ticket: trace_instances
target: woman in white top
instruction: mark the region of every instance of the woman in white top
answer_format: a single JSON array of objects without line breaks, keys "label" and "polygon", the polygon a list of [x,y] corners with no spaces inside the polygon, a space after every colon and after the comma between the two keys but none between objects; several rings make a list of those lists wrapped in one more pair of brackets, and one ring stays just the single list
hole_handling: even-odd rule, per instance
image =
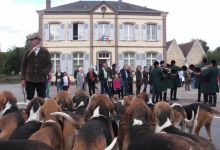
[{"label": "woman in white top", "polygon": [[78,92],[80,90],[84,90],[84,89],[85,75],[83,71],[83,68],[81,67],[79,67],[79,73],[78,71],[76,79],[77,84],[76,88]]},{"label": "woman in white top", "polygon": [[67,72],[64,72],[63,81],[63,90],[68,91],[69,86],[70,84],[70,80],[68,74],[67,76]]}]

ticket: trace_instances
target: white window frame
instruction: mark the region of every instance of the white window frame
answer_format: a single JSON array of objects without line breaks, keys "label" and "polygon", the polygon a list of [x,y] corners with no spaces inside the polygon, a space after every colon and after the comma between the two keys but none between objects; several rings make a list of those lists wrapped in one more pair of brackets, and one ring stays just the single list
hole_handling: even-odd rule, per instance
[{"label": "white window frame", "polygon": [[[156,59],[157,52],[147,52],[146,55],[146,62],[147,66],[152,66],[154,62]],[[150,60],[150,64],[149,65],[148,60]],[[155,57],[152,56],[155,54]],[[147,56],[150,55],[150,57]]]},{"label": "white window frame", "polygon": [[[124,23],[124,40],[129,41],[134,41],[135,39],[135,25],[130,23]],[[133,30],[133,35],[131,31],[131,30]],[[126,30],[126,26],[128,26],[128,27]],[[126,33],[127,31],[127,35]]]},{"label": "white window frame", "polygon": [[[73,24],[72,22],[73,34],[72,32],[73,36],[73,40],[78,41],[79,41],[83,40],[84,34],[84,23],[80,23],[79,21],[79,23],[75,22]],[[78,26],[77,30],[78,28],[78,32],[77,39],[74,39],[74,24],[77,24]],[[79,25],[81,25],[81,30],[83,31],[79,32],[79,30],[80,30]],[[81,32],[81,36],[80,34]]]},{"label": "white window frame", "polygon": [[[61,63],[61,62],[60,53],[52,53],[51,54],[50,53],[51,57],[52,64],[55,64],[51,67],[53,67],[52,70],[52,74],[55,74],[57,71],[57,69],[60,69],[61,65],[60,67]],[[59,61],[60,63],[59,62],[59,67],[57,67],[57,61]],[[58,57],[57,58],[57,54],[60,56]],[[52,56],[53,54],[53,58]]]},{"label": "white window frame", "polygon": [[157,24],[155,23],[150,23],[146,24],[146,37],[147,41],[156,41],[157,39]]},{"label": "white window frame", "polygon": [[[60,27],[61,23],[50,23],[49,26],[49,40],[53,41],[57,41],[61,39]],[[55,29],[58,31],[54,31],[56,30],[52,28],[53,25],[57,25],[58,29]]]},{"label": "white window frame", "polygon": [[[126,64],[130,66],[131,68],[135,68],[135,57],[135,53],[131,52],[128,52],[124,53],[124,64]],[[131,66],[131,60],[133,60],[134,62],[133,66]],[[128,53],[128,57],[125,57],[125,55],[127,55]],[[125,63],[125,61],[126,59],[128,63]],[[130,56],[133,55],[133,57]]]},{"label": "white window frame", "polygon": [[[72,63],[74,71],[76,68],[76,66],[80,65],[80,67],[83,67],[85,59],[84,61],[84,59],[84,55],[86,54],[82,53],[79,52],[79,53],[73,53],[72,58],[73,65]],[[74,61],[75,59],[77,62],[77,63],[75,66]],[[81,64],[80,64],[80,60],[81,60],[84,62]],[[74,57],[74,55],[76,55],[77,54],[77,57]],[[82,55],[82,57],[79,56]]]}]

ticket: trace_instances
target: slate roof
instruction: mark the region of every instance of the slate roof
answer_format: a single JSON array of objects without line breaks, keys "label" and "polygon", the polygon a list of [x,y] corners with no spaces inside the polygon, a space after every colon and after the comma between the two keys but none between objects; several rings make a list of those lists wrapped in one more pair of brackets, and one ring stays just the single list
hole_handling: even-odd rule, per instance
[{"label": "slate roof", "polygon": [[187,57],[187,56],[191,49],[194,43],[193,41],[187,43],[181,44],[179,46],[182,51],[184,56]]},{"label": "slate roof", "polygon": [[97,7],[102,4],[105,4],[109,6],[115,11],[119,13],[127,12],[134,13],[147,13],[160,14],[162,11],[157,10],[149,8],[136,5],[128,3],[116,1],[78,1],[76,2],[59,6],[55,7],[50,7],[52,8],[41,10],[45,13],[58,13],[83,12],[87,12],[87,13],[91,11]]},{"label": "slate roof", "polygon": [[170,46],[173,41],[173,40],[166,42],[166,49],[168,50]]}]

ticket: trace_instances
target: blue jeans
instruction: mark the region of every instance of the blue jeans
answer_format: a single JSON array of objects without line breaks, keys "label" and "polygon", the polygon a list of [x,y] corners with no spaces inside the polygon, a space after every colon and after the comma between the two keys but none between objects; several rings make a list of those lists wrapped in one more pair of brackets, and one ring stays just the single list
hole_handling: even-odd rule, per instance
[{"label": "blue jeans", "polygon": [[126,80],[122,80],[123,90],[123,95],[126,96],[128,95],[128,79],[124,79]]},{"label": "blue jeans", "polygon": [[197,79],[194,77],[192,77],[192,89],[194,89],[195,88],[195,84]]},{"label": "blue jeans", "polygon": [[111,94],[109,88],[107,84],[107,80],[105,79],[100,81],[101,85],[101,94],[106,93],[110,96],[111,96]]},{"label": "blue jeans", "polygon": [[57,86],[57,92],[60,92],[58,91],[63,90],[63,88],[61,84],[61,82],[57,82],[56,88]]}]

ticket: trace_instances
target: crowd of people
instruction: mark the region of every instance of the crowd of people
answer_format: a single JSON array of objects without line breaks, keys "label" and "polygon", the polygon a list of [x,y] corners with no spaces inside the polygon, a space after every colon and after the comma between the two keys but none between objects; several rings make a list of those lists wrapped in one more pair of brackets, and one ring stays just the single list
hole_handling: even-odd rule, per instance
[{"label": "crowd of people", "polygon": [[[115,63],[110,68],[106,63],[100,64],[98,74],[91,68],[89,68],[87,73],[84,73],[82,66],[78,66],[74,72],[74,76],[76,85],[76,90],[87,90],[87,83],[90,96],[95,93],[96,83],[100,82],[101,90],[101,94],[106,93],[111,97],[114,96],[117,100],[122,98],[127,95],[134,95],[133,86],[134,80],[136,85],[136,96],[141,92],[141,87],[144,86],[143,91],[147,93],[147,86],[150,85],[150,90],[148,93],[152,94],[152,100],[154,103],[160,100],[167,101],[167,89],[170,89],[170,100],[177,100],[177,89],[185,84],[185,90],[190,92],[190,84],[192,84],[192,88],[198,88],[198,97],[197,101],[201,102],[201,94],[203,94],[204,99],[204,103],[207,103],[212,106],[216,106],[217,96],[216,92],[219,92],[219,88],[218,84],[220,77],[219,69],[217,68],[217,64],[215,60],[208,62],[206,58],[204,58],[201,64],[196,65],[182,66],[181,68],[177,66],[175,60],[172,60],[170,64],[167,64],[163,61],[155,61],[153,65],[148,67],[146,65],[143,69],[140,65],[136,66],[136,71],[126,64],[120,70]],[[52,66],[50,55],[48,51],[40,46],[41,37],[37,34],[33,34],[27,38],[30,41],[31,49],[26,52],[22,62],[21,71],[21,85],[26,89],[27,95],[27,100],[31,100],[34,96],[36,89],[38,97],[50,97],[49,93],[51,84],[52,76],[51,74]],[[55,75],[56,78],[55,83],[57,88],[57,92],[61,90],[68,90],[70,84],[70,79],[66,72],[62,72],[58,69]]]},{"label": "crowd of people", "polygon": [[[133,88],[134,90],[133,83],[135,83],[136,87],[136,95],[140,94],[142,88],[144,92],[150,93],[152,96],[152,102],[155,103],[162,100],[164,101],[168,101],[167,94],[168,89],[170,89],[170,96],[169,100],[176,101],[178,88],[184,86],[186,91],[190,91],[190,84],[192,88],[198,89],[198,97],[197,101],[200,102],[202,93],[204,96],[204,103],[208,103],[212,106],[216,106],[217,96],[216,94],[219,90],[218,86],[218,82],[220,74],[215,60],[211,60],[208,64],[206,57],[201,64],[195,65],[191,65],[188,67],[185,66],[179,67],[175,65],[177,63],[173,59],[170,64],[167,64],[163,61],[155,61],[153,65],[149,67],[145,66],[142,71],[142,68],[139,64],[136,68],[136,70],[132,70],[131,67],[125,64],[122,69],[118,69],[116,64],[113,64],[110,68],[106,63],[101,65],[98,73],[95,72],[93,68],[89,68],[87,73],[84,73],[82,67],[78,66],[74,73],[74,76],[76,84],[76,90],[82,90],[86,91],[88,84],[88,89],[90,96],[94,94],[97,88],[95,84],[100,83],[101,91],[99,92],[108,94],[110,97],[114,96],[116,100],[122,99],[125,95],[134,95]],[[59,73],[56,73],[56,83],[58,92],[61,89],[59,85],[63,82],[58,81],[60,78]],[[150,90],[148,92],[147,90],[148,85]]]}]

